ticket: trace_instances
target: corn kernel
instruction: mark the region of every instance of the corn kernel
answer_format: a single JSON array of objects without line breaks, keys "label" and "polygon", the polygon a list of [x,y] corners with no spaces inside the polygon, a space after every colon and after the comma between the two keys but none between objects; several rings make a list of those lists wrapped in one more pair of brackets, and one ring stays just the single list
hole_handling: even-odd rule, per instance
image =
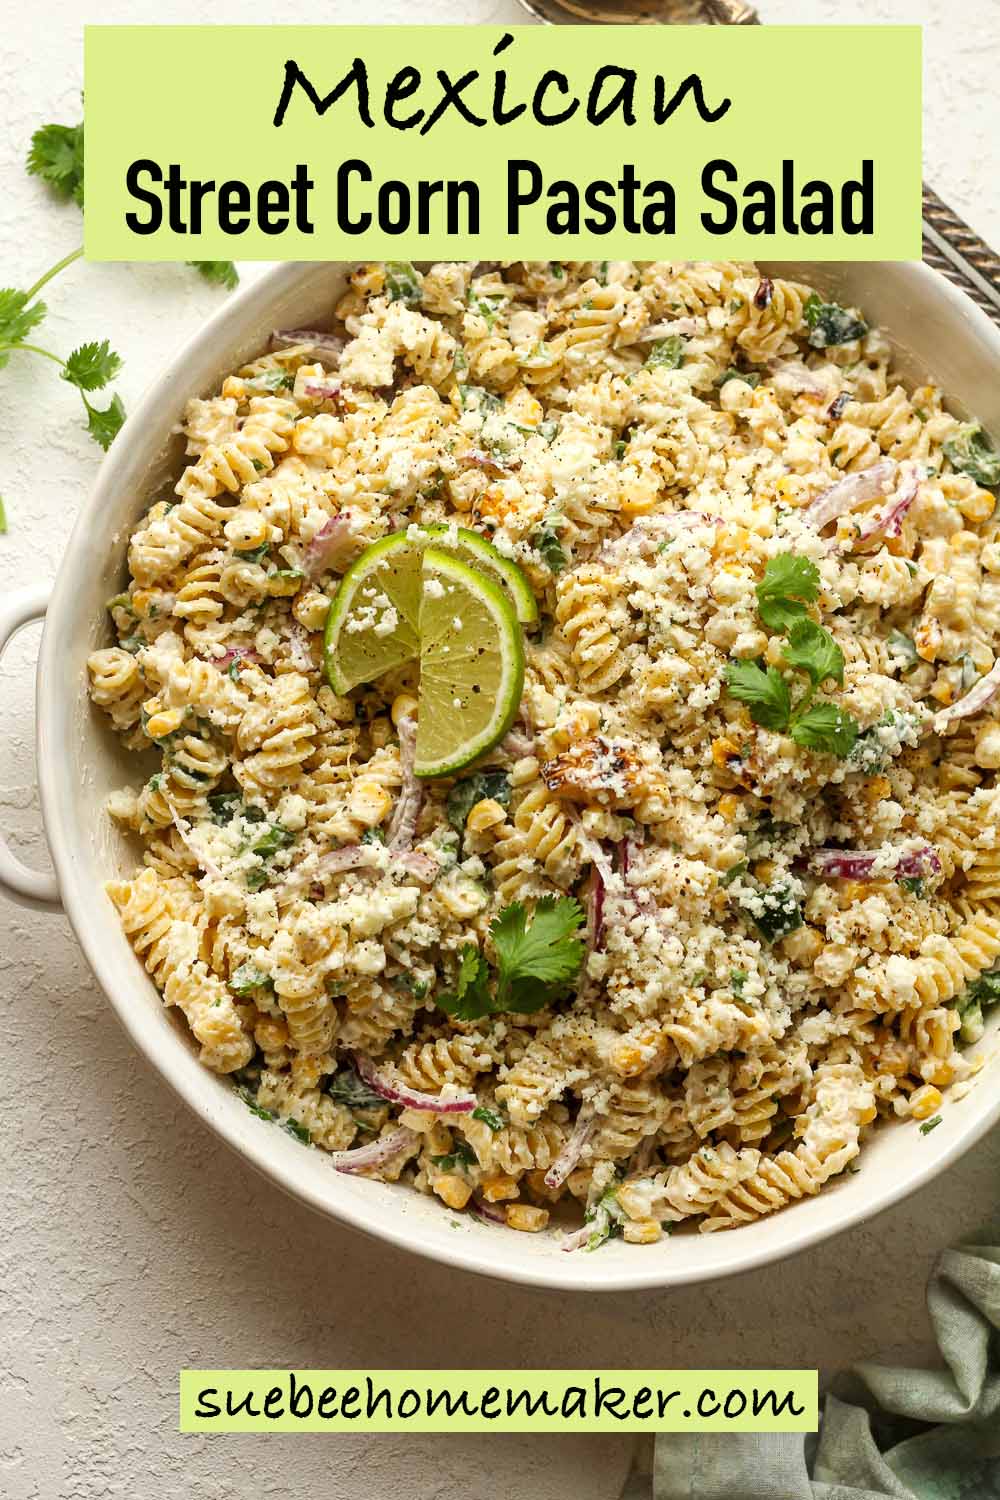
[{"label": "corn kernel", "polygon": [[257,549],[270,540],[271,530],[270,525],[263,513],[241,506],[236,513],[224,526],[224,533],[232,548],[240,551]]},{"label": "corn kernel", "polygon": [[619,503],[620,510],[626,514],[643,514],[652,510],[658,502],[658,494],[656,488],[651,485],[643,485],[634,481],[626,484]]},{"label": "corn kernel", "polygon": [[506,817],[506,810],[496,799],[486,798],[476,803],[469,812],[466,822],[467,829],[475,833],[482,832],[505,821]]},{"label": "corn kernel", "polygon": [[877,1108],[874,1102],[863,1109],[858,1116],[860,1125],[865,1125],[873,1122],[877,1115]]},{"label": "corn kernel", "polygon": [[472,1194],[472,1184],[463,1177],[457,1174],[446,1174],[437,1178],[433,1185],[434,1192],[452,1209],[459,1210],[464,1209]]},{"label": "corn kernel", "polygon": [[497,1173],[483,1179],[480,1184],[481,1196],[488,1202],[496,1202],[517,1198],[519,1190],[517,1179],[505,1173]]},{"label": "corn kernel", "polygon": [[930,1084],[926,1084],[914,1091],[910,1098],[911,1114],[914,1119],[925,1120],[934,1114],[942,1104],[942,1094],[938,1088]]},{"label": "corn kernel", "polygon": [[841,885],[838,892],[841,907],[865,900],[871,892],[871,886],[863,883],[851,880],[846,880]]},{"label": "corn kernel", "polygon": [[986,769],[1000,769],[1000,722],[990,720],[983,724],[976,736],[974,754],[974,760],[977,765]]},{"label": "corn kernel", "polygon": [[991,492],[977,487],[970,495],[959,498],[955,502],[958,509],[965,519],[976,525],[987,520],[992,516],[996,503],[996,498]]},{"label": "corn kernel", "polygon": [[398,726],[405,720],[416,717],[419,707],[418,700],[410,694],[400,693],[394,699],[391,706],[391,718],[394,725]]},{"label": "corn kernel", "polygon": [[654,1219],[628,1220],[623,1227],[623,1237],[626,1242],[634,1244],[648,1244],[657,1242],[662,1237],[662,1229],[660,1223]]},{"label": "corn kernel", "polygon": [[721,769],[732,769],[732,761],[739,761],[741,757],[740,746],[733,740],[725,735],[713,740],[711,750],[712,758],[715,765]]},{"label": "corn kernel", "polygon": [[716,811],[728,821],[735,819],[741,807],[741,799],[734,794],[728,793],[719,798]]},{"label": "corn kernel", "polygon": [[940,626],[936,620],[932,619],[917,627],[913,635],[914,645],[918,655],[925,661],[933,662],[936,658],[942,644],[943,636]]},{"label": "corn kernel", "polygon": [[644,1054],[643,1049],[634,1042],[624,1041],[617,1044],[611,1052],[610,1063],[612,1068],[619,1076],[626,1077],[634,1076],[642,1072],[648,1064],[649,1060]]},{"label": "corn kernel", "polygon": [[291,597],[297,593],[302,586],[303,576],[298,570],[289,569],[282,572],[277,572],[267,575],[266,580],[268,594],[272,597]]},{"label": "corn kernel", "polygon": [[159,740],[175,732],[183,722],[186,710],[182,708],[173,708],[154,713],[147,718],[144,731],[150,739]]},{"label": "corn kernel", "polygon": [[879,775],[871,778],[865,783],[862,789],[863,798],[868,805],[872,806],[888,798],[891,793],[891,784],[888,778],[883,775]]},{"label": "corn kernel", "polygon": [[297,622],[307,630],[317,632],[323,629],[329,610],[330,601],[327,595],[315,589],[309,589],[299,593],[294,600],[292,607],[292,613]]},{"label": "corn kernel", "polygon": [[509,1205],[506,1210],[506,1220],[508,1227],[524,1232],[535,1233],[544,1229],[548,1223],[549,1217],[549,1210],[538,1207],[519,1203]]},{"label": "corn kernel", "polygon": [[808,925],[803,925],[785,937],[781,943],[782,952],[795,963],[810,964],[815,961],[824,946],[822,937],[816,929]]},{"label": "corn kernel", "polygon": [[921,1075],[927,1083],[942,1088],[946,1088],[954,1081],[955,1071],[951,1062],[941,1058],[930,1058],[921,1065]]},{"label": "corn kernel", "polygon": [[366,826],[373,827],[382,822],[391,809],[392,799],[388,792],[377,783],[369,780],[360,780],[352,787],[348,804],[351,815]]},{"label": "corn kernel", "polygon": [[778,868],[774,861],[766,859],[755,862],[752,871],[754,877],[761,882],[768,885],[772,883],[778,873]]}]

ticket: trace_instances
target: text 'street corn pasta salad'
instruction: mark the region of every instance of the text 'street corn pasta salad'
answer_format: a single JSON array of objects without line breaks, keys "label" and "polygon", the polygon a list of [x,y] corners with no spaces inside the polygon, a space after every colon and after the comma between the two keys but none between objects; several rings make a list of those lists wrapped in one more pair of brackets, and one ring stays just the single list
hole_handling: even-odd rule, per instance
[{"label": "text 'street corn pasta salad'", "polygon": [[983,1006],[1000,993],[1000,699],[1000,529],[992,517],[1000,460],[979,428],[950,416],[932,385],[909,391],[892,372],[888,342],[855,311],[743,264],[365,265],[335,310],[334,334],[293,330],[184,414],[188,467],[131,536],[128,589],[109,603],[119,643],[89,657],[93,697],[134,750],[160,749],[161,765],[142,787],[115,795],[110,811],[142,841],[142,873],[108,886],[129,938],[168,1004],[181,1009],[208,1067],[233,1076],[253,1108],[330,1153],[335,1167],[395,1180],[522,1231],[563,1221],[567,1249],[618,1234],[644,1245],[681,1220],[728,1229],[816,1192],[850,1165],[880,1114],[934,1125],[945,1088],[970,1077]]}]

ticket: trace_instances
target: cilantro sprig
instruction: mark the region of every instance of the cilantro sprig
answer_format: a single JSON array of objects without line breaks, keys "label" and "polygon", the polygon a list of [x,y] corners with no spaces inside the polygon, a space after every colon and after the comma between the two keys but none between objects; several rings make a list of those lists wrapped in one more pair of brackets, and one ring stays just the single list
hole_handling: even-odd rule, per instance
[{"label": "cilantro sprig", "polygon": [[533,1013],[567,994],[580,970],[585,952],[583,942],[574,935],[584,921],[582,909],[574,899],[545,897],[538,902],[530,922],[523,904],[516,901],[502,910],[491,924],[490,935],[497,962],[494,967],[472,943],[462,948],[455,990],[437,995],[437,1005],[458,1020],[475,1020],[502,1012]]},{"label": "cilantro sprig", "polygon": [[[48,308],[39,295],[45,286],[84,254],[80,246],[52,265],[26,290],[15,287],[0,288],[0,370],[9,365],[12,354],[29,354],[57,364],[61,378],[78,391],[84,410],[87,432],[104,451],[108,449],[125,421],[125,410],[120,396],[114,392],[106,406],[91,399],[95,392],[104,390],[120,372],[123,361],[106,340],[86,342],[64,357],[34,340],[33,334],[46,319]],[[84,124],[71,125],[52,123],[41,126],[32,136],[26,162],[27,172],[43,181],[55,197],[83,208],[85,192],[84,153]],[[231,289],[239,278],[233,262],[188,262],[209,280]]]},{"label": "cilantro sprig", "polygon": [[813,702],[815,695],[828,680],[842,686],[845,665],[842,651],[828,631],[811,619],[807,608],[817,600],[821,581],[817,567],[808,559],[785,553],[770,559],[756,591],[760,618],[768,628],[788,638],[781,655],[788,667],[808,679],[803,692],[793,701],[788,679],[778,667],[750,661],[731,662],[727,668],[727,681],[731,694],[749,707],[753,722],[766,729],[786,733],[803,748],[831,753],[843,759],[851,753],[859,732],[857,721],[830,701]]}]

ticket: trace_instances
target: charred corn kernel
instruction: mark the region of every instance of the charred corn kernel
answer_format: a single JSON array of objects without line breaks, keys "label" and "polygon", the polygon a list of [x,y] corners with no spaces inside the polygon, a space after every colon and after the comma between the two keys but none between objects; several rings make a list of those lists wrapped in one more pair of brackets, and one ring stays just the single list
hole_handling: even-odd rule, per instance
[{"label": "charred corn kernel", "polygon": [[464,1209],[472,1194],[472,1184],[463,1177],[457,1174],[446,1174],[437,1178],[433,1184],[433,1191],[452,1209],[459,1210]]},{"label": "charred corn kernel", "polygon": [[497,1173],[483,1179],[480,1184],[480,1194],[487,1202],[497,1202],[517,1198],[519,1190],[518,1181],[514,1177],[504,1173]]},{"label": "charred corn kernel", "polygon": [[649,1244],[657,1242],[662,1236],[662,1229],[660,1223],[654,1219],[628,1220],[623,1227],[623,1237],[626,1242],[634,1244]]},{"label": "charred corn kernel", "polygon": [[349,810],[352,816],[370,828],[382,822],[391,809],[392,801],[390,794],[376,782],[368,780],[359,780],[353,785],[348,801]]},{"label": "charred corn kernel", "polygon": [[711,748],[713,763],[721,769],[731,769],[732,761],[739,761],[741,757],[741,750],[739,745],[732,739],[727,736],[720,736],[713,740]]},{"label": "charred corn kernel", "polygon": [[292,613],[297,622],[307,630],[317,632],[323,629],[329,610],[330,599],[326,595],[316,589],[308,589],[299,593],[294,600],[292,607]]},{"label": "charred corn kernel", "polygon": [[610,1056],[610,1063],[613,1070],[622,1077],[631,1077],[643,1072],[651,1060],[641,1046],[631,1041],[622,1041],[615,1045]]},{"label": "charred corn kernel", "polygon": [[946,1088],[954,1081],[955,1075],[954,1067],[949,1061],[939,1058],[929,1058],[921,1066],[921,1075],[926,1082],[939,1088]]},{"label": "charred corn kernel", "polygon": [[485,798],[476,803],[469,812],[466,822],[466,828],[472,832],[482,832],[505,821],[506,817],[506,810],[499,802],[491,798]]},{"label": "charred corn kernel", "polygon": [[964,518],[974,524],[978,524],[987,520],[992,516],[996,503],[996,496],[989,491],[977,487],[971,494],[957,499],[954,503]]},{"label": "charred corn kernel", "polygon": [[767,859],[756,862],[752,868],[752,872],[755,878],[765,884],[770,884],[778,874],[778,868],[774,861]]},{"label": "charred corn kernel", "polygon": [[509,1205],[506,1210],[506,1220],[508,1227],[524,1232],[533,1233],[539,1232],[547,1226],[549,1218],[549,1210],[531,1205],[517,1203]]},{"label": "charred corn kernel", "polygon": [[892,788],[889,779],[882,775],[870,778],[862,787],[862,795],[866,803],[871,806],[890,797]]},{"label": "charred corn kernel", "polygon": [[795,963],[806,964],[814,962],[824,947],[823,939],[816,929],[808,925],[803,925],[785,937],[781,943],[782,952]]},{"label": "charred corn kernel", "polygon": [[304,576],[298,569],[285,569],[267,575],[267,592],[272,597],[290,597],[296,594],[302,586]]},{"label": "charred corn kernel", "polygon": [[369,727],[369,735],[373,748],[378,749],[384,748],[392,736],[392,727],[389,717],[384,715],[379,715],[371,720]]},{"label": "charred corn kernel", "polygon": [[186,710],[179,707],[167,709],[151,714],[147,719],[145,726],[145,732],[150,739],[156,740],[161,739],[175,732],[183,722]]},{"label": "charred corn kernel", "polygon": [[925,661],[932,662],[936,659],[942,644],[943,637],[940,625],[936,620],[932,619],[916,627],[913,635],[914,645],[918,655]]},{"label": "charred corn kernel", "polygon": [[241,506],[224,527],[224,534],[231,547],[236,550],[255,550],[270,540],[271,530],[270,525],[263,513]]},{"label": "charred corn kernel", "polygon": [[741,806],[741,798],[729,792],[720,798],[717,805],[717,812],[729,822],[736,818]]},{"label": "charred corn kernel", "polygon": [[415,718],[417,714],[419,706],[418,700],[410,694],[400,693],[394,699],[390,709],[392,723],[398,727],[404,720]]},{"label": "charred corn kernel", "polygon": [[911,1114],[914,1119],[925,1120],[934,1114],[940,1107],[942,1103],[942,1095],[939,1089],[933,1085],[927,1084],[916,1089],[910,1097]]}]

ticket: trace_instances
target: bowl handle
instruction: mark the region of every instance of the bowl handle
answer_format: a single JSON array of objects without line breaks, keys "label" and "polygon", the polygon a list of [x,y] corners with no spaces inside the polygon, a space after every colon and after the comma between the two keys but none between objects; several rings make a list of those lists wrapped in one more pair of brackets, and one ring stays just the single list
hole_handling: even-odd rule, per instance
[{"label": "bowl handle", "polygon": [[[24,906],[49,911],[61,909],[58,884],[54,873],[33,870],[24,864],[14,855],[0,829],[0,891]],[[15,632],[25,624],[44,617],[50,597],[50,588],[19,590],[0,605],[0,657]]]}]

